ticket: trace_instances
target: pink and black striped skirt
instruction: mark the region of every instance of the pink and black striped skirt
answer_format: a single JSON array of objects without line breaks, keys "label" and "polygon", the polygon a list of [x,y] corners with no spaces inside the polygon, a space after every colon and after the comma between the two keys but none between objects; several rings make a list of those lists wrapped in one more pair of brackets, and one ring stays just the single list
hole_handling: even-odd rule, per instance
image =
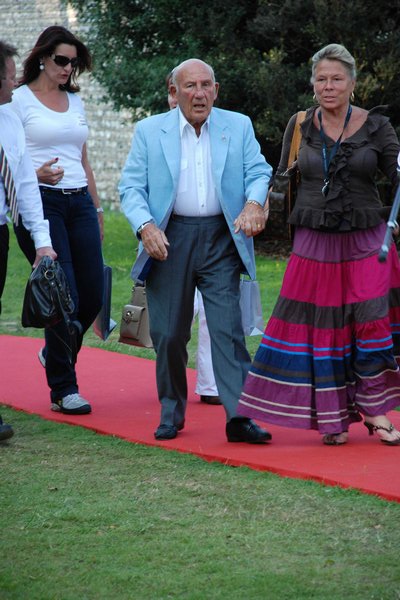
[{"label": "pink and black striped skirt", "polygon": [[295,236],[293,250],[284,277],[281,292],[247,377],[239,403],[237,414],[283,426],[318,430],[321,434],[347,431],[351,422],[361,421],[361,414],[369,416],[381,415],[400,405],[400,266],[396,249],[393,243],[385,263],[380,263],[377,258],[383,239],[386,225],[382,224],[372,229],[338,234],[298,228]]}]

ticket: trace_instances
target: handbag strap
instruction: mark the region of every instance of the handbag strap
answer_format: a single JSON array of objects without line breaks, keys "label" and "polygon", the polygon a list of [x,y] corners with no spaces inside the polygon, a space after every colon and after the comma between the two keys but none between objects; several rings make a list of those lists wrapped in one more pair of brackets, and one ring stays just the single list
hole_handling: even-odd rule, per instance
[{"label": "handbag strap", "polygon": [[299,111],[297,114],[289,153],[288,164],[289,169],[293,164],[297,158],[300,146],[301,140],[301,129],[300,125],[304,120],[306,116],[306,111]]},{"label": "handbag strap", "polygon": [[139,295],[136,292],[136,288],[138,293],[142,290],[144,291],[144,295],[146,295],[146,286],[145,282],[141,282],[139,283],[138,281],[133,284],[131,292],[131,304],[137,304]]},{"label": "handbag strap", "polygon": [[79,350],[78,345],[78,335],[83,335],[83,329],[81,324],[79,321],[71,319],[65,307],[65,296],[66,294],[61,281],[57,273],[56,274],[51,286],[51,292],[54,304],[58,306],[59,310],[63,317],[63,319],[70,337],[70,346],[53,329],[53,332],[67,349],[68,353],[68,358],[71,365],[75,365],[77,359],[77,355]]}]

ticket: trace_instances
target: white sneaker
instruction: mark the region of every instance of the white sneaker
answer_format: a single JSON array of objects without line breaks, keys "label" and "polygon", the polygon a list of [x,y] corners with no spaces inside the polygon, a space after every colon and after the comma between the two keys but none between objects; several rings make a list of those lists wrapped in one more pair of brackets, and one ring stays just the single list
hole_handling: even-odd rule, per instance
[{"label": "white sneaker", "polygon": [[43,368],[46,368],[46,359],[43,353],[44,349],[45,348],[41,348],[38,353],[38,358]]},{"label": "white sneaker", "polygon": [[65,414],[87,414],[91,412],[91,406],[86,400],[81,397],[79,393],[73,393],[66,396],[59,400],[53,401],[51,405],[51,410],[58,412],[61,412]]}]

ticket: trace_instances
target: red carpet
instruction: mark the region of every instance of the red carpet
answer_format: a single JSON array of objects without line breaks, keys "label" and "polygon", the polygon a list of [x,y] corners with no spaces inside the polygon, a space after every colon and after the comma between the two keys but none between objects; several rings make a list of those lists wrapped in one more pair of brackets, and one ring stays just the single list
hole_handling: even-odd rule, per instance
[{"label": "red carpet", "polygon": [[[263,446],[227,443],[224,430],[225,419],[223,407],[202,405],[194,393],[195,372],[188,369],[189,399],[185,430],[174,440],[166,442],[156,442],[153,433],[158,424],[159,406],[156,393],[154,361],[86,347],[81,350],[78,366],[80,391],[93,405],[93,414],[84,416],[66,416],[50,411],[49,394],[43,370],[37,358],[37,353],[43,343],[40,339],[6,336],[0,336],[0,361],[2,372],[0,403],[41,416],[46,419],[83,426],[103,434],[114,435],[130,441],[195,454],[209,461],[218,461],[226,464],[273,472],[287,477],[309,479],[333,486],[349,487],[390,500],[400,502],[400,479],[398,467],[400,456],[400,447],[388,447],[379,442],[376,436],[369,437],[363,424],[352,425],[350,443],[340,447],[323,446],[319,435],[314,432],[268,426],[274,437],[271,444]],[[389,415],[395,425],[400,429],[400,413],[394,412]]]}]

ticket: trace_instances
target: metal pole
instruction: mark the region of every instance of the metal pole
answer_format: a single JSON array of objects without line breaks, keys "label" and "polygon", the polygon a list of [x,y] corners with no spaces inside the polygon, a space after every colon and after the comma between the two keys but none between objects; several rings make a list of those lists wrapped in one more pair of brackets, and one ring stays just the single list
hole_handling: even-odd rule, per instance
[{"label": "metal pole", "polygon": [[[398,215],[400,208],[400,185],[399,183],[396,193],[392,206],[388,221],[387,222],[387,226],[383,243],[379,252],[378,258],[379,262],[385,262],[393,239],[393,231],[399,227],[397,221]],[[400,176],[400,155],[399,153],[398,164],[398,172]]]}]

